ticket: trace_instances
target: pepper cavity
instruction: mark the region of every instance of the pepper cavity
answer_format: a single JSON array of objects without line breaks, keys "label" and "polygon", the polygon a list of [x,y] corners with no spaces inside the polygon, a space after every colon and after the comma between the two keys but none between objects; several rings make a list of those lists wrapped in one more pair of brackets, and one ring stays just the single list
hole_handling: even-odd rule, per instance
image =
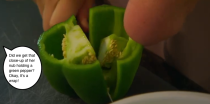
[{"label": "pepper cavity", "polygon": [[[69,63],[80,64],[90,64],[96,61],[97,60],[95,54],[95,52],[89,41],[82,30],[79,25],[76,25],[70,29],[69,30],[66,34],[63,35],[64,37],[62,41],[62,45],[63,57],[69,61]],[[109,36],[104,38],[101,42],[101,46],[100,46],[98,59],[101,64],[102,67],[109,68],[111,67],[113,62],[120,57],[120,56],[122,52],[126,46],[128,40],[122,37],[120,37],[114,34],[112,34]]]},{"label": "pepper cavity", "polygon": [[79,25],[76,25],[70,29],[67,33],[66,36],[64,33],[64,37],[62,41],[62,45],[63,57],[69,61],[69,63],[80,64],[90,64],[96,61],[95,51],[93,49],[89,41],[82,30]]},{"label": "pepper cavity", "polygon": [[101,41],[101,45],[99,50],[99,54],[98,58],[100,62],[102,67],[109,68],[111,67],[113,62],[119,58],[120,58],[120,56],[122,52],[126,46],[128,40],[122,37],[120,37],[114,34],[109,35],[111,36],[106,37]]}]

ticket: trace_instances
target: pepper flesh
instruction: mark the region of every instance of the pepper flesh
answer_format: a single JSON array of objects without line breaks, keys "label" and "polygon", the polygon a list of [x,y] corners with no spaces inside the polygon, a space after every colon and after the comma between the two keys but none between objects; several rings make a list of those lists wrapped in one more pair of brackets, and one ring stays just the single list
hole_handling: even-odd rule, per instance
[{"label": "pepper flesh", "polygon": [[95,52],[89,42],[87,38],[83,32],[79,25],[76,25],[71,28],[64,37],[62,41],[62,49],[64,58],[65,58],[70,62],[68,63],[81,64],[89,64],[93,63],[96,59]]},{"label": "pepper flesh", "polygon": [[[139,65],[141,57],[141,54],[143,47],[139,44],[129,38],[124,29],[123,25],[123,21],[124,9],[111,6],[104,5],[102,6],[98,6],[90,9],[90,13],[89,28],[90,44],[94,47],[88,46],[89,42],[88,43],[86,36],[83,40],[85,44],[81,45],[77,41],[81,39],[85,35],[81,31],[76,22],[76,18],[73,16],[68,20],[66,22],[60,23],[54,26],[49,30],[43,33],[38,41],[40,57],[42,62],[43,68],[44,73],[51,85],[57,90],[62,93],[66,94],[70,96],[78,96],[87,103],[94,104],[106,103],[110,102],[109,94],[111,95],[111,99],[115,101],[123,97],[129,89],[131,84]],[[114,55],[111,59],[114,59],[110,62],[106,61],[105,63],[108,63],[109,68],[108,70],[102,67],[101,64],[104,59],[106,59],[106,55],[102,54],[104,45],[100,48],[100,43],[103,44],[102,40],[106,40],[107,36],[108,38],[112,37],[114,33],[117,38],[113,38],[114,41],[111,42],[117,45],[122,45],[121,48],[116,47],[113,49],[117,48],[118,56]],[[93,56],[95,60],[89,60],[88,55]],[[79,47],[81,51],[83,50],[79,53],[74,50]],[[76,27],[76,31],[80,31],[80,33],[73,33]],[[105,48],[106,52],[111,49]],[[76,41],[72,38],[78,37]],[[99,61],[95,57],[98,56]],[[122,37],[122,40],[118,39]],[[73,35],[78,34],[75,36]]]},{"label": "pepper flesh", "polygon": [[[94,50],[98,50],[100,49],[100,44],[99,44],[103,39],[111,34],[114,34],[118,36],[118,37],[122,37],[128,40],[127,44],[121,55],[121,57],[114,62],[112,68],[109,70],[104,69],[103,71],[105,79],[109,89],[109,93],[110,93],[113,100],[117,100],[121,98],[126,94],[130,87],[134,78],[136,72],[138,68],[140,61],[143,48],[143,46],[137,43],[130,38],[129,37],[126,32],[124,28],[123,22],[125,9],[113,6],[105,5],[101,5],[103,6],[98,6],[90,9],[89,32],[90,37],[89,35],[91,45],[93,46]],[[96,55],[100,54],[96,51]]]}]

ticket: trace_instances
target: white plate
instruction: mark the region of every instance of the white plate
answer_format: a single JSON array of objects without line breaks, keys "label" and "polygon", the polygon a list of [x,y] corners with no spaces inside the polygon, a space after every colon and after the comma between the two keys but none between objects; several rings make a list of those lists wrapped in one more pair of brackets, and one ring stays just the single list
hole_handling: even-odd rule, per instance
[{"label": "white plate", "polygon": [[112,103],[110,104],[210,104],[210,94],[200,93],[196,92],[178,91],[167,91],[163,92],[156,92],[143,94],[137,95],[120,100]]}]

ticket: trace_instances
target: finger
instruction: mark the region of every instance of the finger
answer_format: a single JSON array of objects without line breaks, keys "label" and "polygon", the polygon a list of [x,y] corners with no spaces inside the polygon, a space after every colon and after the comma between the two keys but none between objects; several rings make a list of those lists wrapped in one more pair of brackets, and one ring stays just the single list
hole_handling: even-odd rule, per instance
[{"label": "finger", "polygon": [[49,29],[50,27],[50,25],[49,25],[52,14],[55,9],[55,8],[57,4],[58,0],[45,0],[45,2],[43,14],[43,27],[45,31]]},{"label": "finger", "polygon": [[43,0],[33,0],[37,5],[41,16],[41,18],[43,14],[44,4]]},{"label": "finger", "polygon": [[197,1],[195,0],[158,0],[160,1],[152,0],[130,0],[127,6],[125,14],[124,23],[124,24],[126,31],[131,38],[139,43],[143,44],[144,45],[149,45],[157,43],[170,37],[178,32],[181,28],[183,24],[189,10],[189,8],[191,8],[194,6],[188,5],[192,3],[192,1]]},{"label": "finger", "polygon": [[56,8],[53,13],[52,17],[50,21],[50,26],[52,26],[58,23],[66,21],[67,19],[73,15],[76,15],[79,9],[79,7],[80,9],[82,5],[84,1],[85,0],[60,0],[57,5]]},{"label": "finger", "polygon": [[89,28],[88,29],[88,24],[89,10],[93,5],[93,4],[95,0],[86,0],[83,5],[81,9],[79,11],[77,16],[78,18],[79,23],[84,32],[88,32]]}]

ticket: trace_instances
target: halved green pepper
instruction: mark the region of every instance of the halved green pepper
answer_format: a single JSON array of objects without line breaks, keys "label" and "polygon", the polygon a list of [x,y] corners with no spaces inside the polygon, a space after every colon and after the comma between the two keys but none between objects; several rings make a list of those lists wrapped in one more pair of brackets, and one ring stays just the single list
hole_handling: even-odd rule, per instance
[{"label": "halved green pepper", "polygon": [[39,53],[43,67],[43,71],[49,82],[52,86],[54,88],[61,93],[74,97],[78,96],[87,103],[93,104],[108,103],[117,100],[121,98],[126,94],[129,89],[139,65],[143,48],[143,46],[137,43],[130,38],[126,33],[123,26],[124,10],[123,8],[113,7],[115,6],[102,5],[90,9],[89,28],[89,41],[81,29],[77,23],[76,18],[73,16],[66,21],[58,24],[53,27],[42,34],[38,42],[39,49]]}]

